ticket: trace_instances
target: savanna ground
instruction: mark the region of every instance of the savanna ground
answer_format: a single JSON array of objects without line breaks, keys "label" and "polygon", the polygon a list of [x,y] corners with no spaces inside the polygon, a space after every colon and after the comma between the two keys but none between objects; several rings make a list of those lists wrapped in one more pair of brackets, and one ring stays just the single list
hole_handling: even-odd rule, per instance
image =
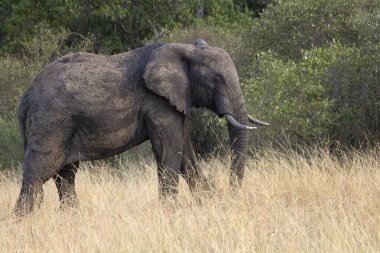
[{"label": "savanna ground", "polygon": [[45,196],[42,206],[33,214],[20,219],[10,215],[20,188],[20,174],[17,170],[0,174],[0,243],[0,251],[5,252],[254,252],[380,252],[380,146],[369,151],[344,153],[334,157],[324,150],[306,151],[302,154],[269,150],[256,155],[249,160],[244,183],[240,190],[234,192],[228,191],[228,158],[214,158],[200,163],[215,183],[215,191],[211,194],[198,194],[201,203],[196,202],[184,182],[180,181],[180,193],[177,201],[162,203],[158,201],[156,172],[154,163],[150,161],[131,165],[127,168],[116,169],[104,164],[82,164],[77,181],[77,189],[80,205],[77,209],[60,209],[55,185],[51,180],[44,186]]}]

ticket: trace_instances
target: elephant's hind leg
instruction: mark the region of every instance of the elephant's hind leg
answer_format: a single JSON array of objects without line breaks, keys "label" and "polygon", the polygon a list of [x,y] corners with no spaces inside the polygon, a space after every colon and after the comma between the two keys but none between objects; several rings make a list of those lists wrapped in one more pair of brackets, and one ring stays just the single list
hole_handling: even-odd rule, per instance
[{"label": "elephant's hind leg", "polygon": [[66,165],[54,176],[54,180],[58,191],[59,197],[60,203],[61,201],[61,207],[69,206],[72,207],[76,206],[78,202],[77,203],[77,198],[75,190],[75,175],[79,166],[79,160],[78,162],[72,163]]},{"label": "elephant's hind leg", "polygon": [[17,215],[21,215],[31,213],[36,205],[38,206],[41,202],[43,198],[43,189],[42,187],[45,182],[51,178],[62,165],[63,159],[62,155],[59,153],[55,153],[52,151],[42,152],[27,148],[25,153],[25,157],[23,167],[23,176],[21,190],[13,212]]}]

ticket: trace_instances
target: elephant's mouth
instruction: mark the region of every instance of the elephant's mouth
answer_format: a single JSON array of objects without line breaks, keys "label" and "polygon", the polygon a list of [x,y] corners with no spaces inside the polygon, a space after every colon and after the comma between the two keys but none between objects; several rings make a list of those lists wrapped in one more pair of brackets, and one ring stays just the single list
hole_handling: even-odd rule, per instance
[{"label": "elephant's mouth", "polygon": [[[243,125],[249,122],[261,126],[269,126],[269,123],[259,120],[250,115],[246,113],[245,105],[236,106],[232,107],[228,99],[225,99],[226,96],[222,96],[220,92],[216,96],[215,103],[212,109],[218,116],[220,118],[224,117],[230,125],[237,129],[246,130],[250,130],[258,128],[247,125]],[[233,117],[239,115],[238,120]],[[244,117],[248,117],[245,120]],[[236,109],[231,109],[231,107],[234,108]]]}]

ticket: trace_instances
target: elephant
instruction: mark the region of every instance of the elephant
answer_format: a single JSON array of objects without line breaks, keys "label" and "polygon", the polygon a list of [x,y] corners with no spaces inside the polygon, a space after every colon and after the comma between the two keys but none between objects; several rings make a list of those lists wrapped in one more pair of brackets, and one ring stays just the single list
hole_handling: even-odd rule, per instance
[{"label": "elephant", "polygon": [[78,203],[75,191],[75,177],[80,161],[103,159],[121,153],[145,141],[150,140],[157,165],[160,198],[165,199],[176,195],[179,177],[183,177],[193,192],[202,179],[190,139],[187,118],[192,107],[205,107],[227,120],[233,159],[231,167],[231,185],[240,185],[243,178],[245,157],[249,135],[248,130],[256,128],[247,125],[249,121],[259,125],[269,125],[248,115],[240,86],[238,74],[231,57],[224,49],[210,46],[203,40],[199,39],[192,44],[170,43],[153,44],[127,52],[108,56],[82,52],[69,54],[57,59],[46,66],[30,84],[21,99],[18,110],[18,116],[25,152],[24,157],[21,190],[14,209],[15,214],[32,212],[35,206],[42,201],[43,193],[42,186],[49,179],[54,178],[61,204],[74,206]]}]

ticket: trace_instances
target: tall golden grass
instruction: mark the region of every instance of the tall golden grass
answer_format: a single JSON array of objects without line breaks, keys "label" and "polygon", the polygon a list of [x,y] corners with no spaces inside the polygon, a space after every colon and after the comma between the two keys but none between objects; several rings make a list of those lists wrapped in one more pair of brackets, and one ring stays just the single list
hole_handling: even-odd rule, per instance
[{"label": "tall golden grass", "polygon": [[0,251],[5,252],[301,252],[380,252],[380,147],[364,152],[352,152],[348,155],[332,156],[325,150],[305,151],[303,155],[292,152],[281,153],[271,150],[255,155],[248,162],[244,184],[241,189],[234,192],[228,190],[229,160],[221,157],[200,162],[215,184],[215,191],[211,194],[199,194],[202,203],[196,202],[184,182],[180,181],[180,192],[176,201],[162,203],[158,200],[156,170],[153,162],[143,162],[122,170],[116,170],[101,164],[82,164],[77,180],[77,189],[80,205],[77,209],[60,209],[55,185],[51,180],[44,186],[45,196],[42,206],[32,214],[21,219],[12,216],[11,212],[18,194],[20,185],[20,173],[0,173]]}]

